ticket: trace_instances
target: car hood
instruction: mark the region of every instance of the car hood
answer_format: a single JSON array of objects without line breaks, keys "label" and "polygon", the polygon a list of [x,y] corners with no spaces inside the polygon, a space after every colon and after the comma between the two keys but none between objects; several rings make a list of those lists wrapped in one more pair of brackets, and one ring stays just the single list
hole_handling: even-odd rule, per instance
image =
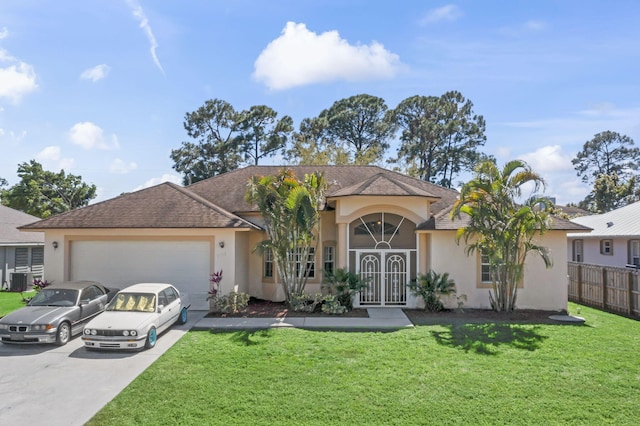
[{"label": "car hood", "polygon": [[159,315],[155,313],[131,312],[105,311],[90,321],[85,327],[91,329],[107,329],[120,330],[139,329],[156,320]]},{"label": "car hood", "polygon": [[43,324],[50,323],[74,310],[76,307],[35,306],[26,306],[15,311],[7,315],[0,320],[4,323],[13,324]]}]

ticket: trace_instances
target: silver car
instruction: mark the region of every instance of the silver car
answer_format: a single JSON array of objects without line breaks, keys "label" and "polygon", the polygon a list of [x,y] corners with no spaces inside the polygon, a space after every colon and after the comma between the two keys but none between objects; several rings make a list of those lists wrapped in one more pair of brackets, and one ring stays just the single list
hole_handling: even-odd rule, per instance
[{"label": "silver car", "polygon": [[54,343],[58,345],[65,345],[72,336],[81,333],[85,323],[102,312],[108,303],[117,293],[117,289],[110,289],[97,282],[91,281],[74,281],[52,284],[42,289],[26,306],[7,315],[0,319],[0,340],[4,343]]}]

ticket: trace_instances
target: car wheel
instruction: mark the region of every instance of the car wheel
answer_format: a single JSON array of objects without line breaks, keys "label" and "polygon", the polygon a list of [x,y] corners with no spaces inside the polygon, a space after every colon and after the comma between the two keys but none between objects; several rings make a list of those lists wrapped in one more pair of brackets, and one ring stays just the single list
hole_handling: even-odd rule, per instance
[{"label": "car wheel", "polygon": [[181,325],[184,324],[186,324],[188,319],[188,311],[186,307],[183,307],[181,311],[177,322]]},{"label": "car wheel", "polygon": [[155,327],[152,327],[147,334],[146,342],[145,343],[145,347],[146,349],[150,349],[154,347],[157,341],[157,332]]},{"label": "car wheel", "polygon": [[70,326],[68,322],[62,322],[58,327],[57,333],[56,336],[56,344],[60,346],[65,345],[70,340],[71,334],[71,330]]}]

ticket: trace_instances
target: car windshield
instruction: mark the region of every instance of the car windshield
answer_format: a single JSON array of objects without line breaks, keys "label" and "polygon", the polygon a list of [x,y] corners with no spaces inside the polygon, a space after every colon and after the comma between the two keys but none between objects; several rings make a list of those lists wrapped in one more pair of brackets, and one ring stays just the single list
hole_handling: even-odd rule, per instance
[{"label": "car windshield", "polygon": [[58,288],[54,289],[46,288],[37,293],[30,302],[28,306],[75,306],[78,296],[78,290],[72,289],[64,289]]},{"label": "car windshield", "polygon": [[152,293],[118,293],[106,309],[107,311],[148,312],[154,312],[156,308],[156,296]]}]

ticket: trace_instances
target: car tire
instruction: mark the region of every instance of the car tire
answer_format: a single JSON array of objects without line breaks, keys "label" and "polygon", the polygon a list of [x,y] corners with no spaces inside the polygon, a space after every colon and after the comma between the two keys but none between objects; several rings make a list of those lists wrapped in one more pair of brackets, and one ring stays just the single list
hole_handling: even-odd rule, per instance
[{"label": "car tire", "polygon": [[178,318],[177,323],[181,325],[186,324],[188,320],[188,311],[186,307],[183,307]]},{"label": "car tire", "polygon": [[56,345],[62,346],[66,344],[70,340],[71,336],[71,328],[69,322],[62,322],[58,327],[56,335]]},{"label": "car tire", "polygon": [[145,349],[149,349],[153,348],[156,344],[157,340],[157,331],[155,327],[150,327],[152,328],[148,331],[147,336],[145,343]]}]

